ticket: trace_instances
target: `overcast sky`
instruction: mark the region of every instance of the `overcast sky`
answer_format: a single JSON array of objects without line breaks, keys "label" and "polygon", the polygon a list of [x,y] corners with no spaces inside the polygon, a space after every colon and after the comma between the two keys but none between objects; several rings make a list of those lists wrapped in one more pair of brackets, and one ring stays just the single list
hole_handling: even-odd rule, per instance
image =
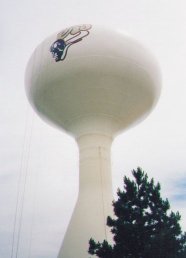
[{"label": "overcast sky", "polygon": [[66,134],[42,121],[31,109],[26,98],[24,87],[24,73],[27,62],[35,47],[44,39],[55,32],[70,26],[83,23],[98,24],[121,29],[140,41],[154,53],[161,67],[163,79],[162,83],[163,87],[160,99],[156,107],[147,119],[140,124],[117,137],[114,142],[112,148],[113,192],[115,193],[117,188],[122,186],[122,179],[124,175],[130,175],[132,170],[138,166],[142,167],[150,176],[161,183],[163,197],[169,199],[173,211],[179,210],[182,216],[181,226],[186,231],[186,106],[186,0],[96,0],[92,1],[82,0],[54,1],[44,0],[15,0],[1,0],[0,17],[1,38],[0,43],[0,94],[1,98],[0,121],[0,205],[0,257],[5,258],[18,258],[56,258],[76,200],[78,191],[78,151],[74,140]]}]

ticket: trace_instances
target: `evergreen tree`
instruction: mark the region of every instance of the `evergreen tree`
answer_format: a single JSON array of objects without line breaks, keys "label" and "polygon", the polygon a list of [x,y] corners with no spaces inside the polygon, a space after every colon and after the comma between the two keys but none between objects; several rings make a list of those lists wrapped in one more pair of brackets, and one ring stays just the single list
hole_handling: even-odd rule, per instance
[{"label": "evergreen tree", "polygon": [[102,258],[186,258],[186,233],[182,233],[179,223],[181,217],[178,212],[169,211],[170,207],[168,200],[162,200],[160,193],[160,185],[159,183],[155,185],[153,178],[149,181],[147,175],[139,167],[137,170],[133,170],[132,173],[135,180],[131,180],[125,176],[124,179],[124,188],[122,192],[119,188],[117,193],[118,197],[117,201],[112,202],[116,218],[107,217],[107,224],[111,229],[112,234],[113,232],[114,246],[110,245],[105,239],[102,243],[97,243],[91,238],[89,242],[89,254]]}]

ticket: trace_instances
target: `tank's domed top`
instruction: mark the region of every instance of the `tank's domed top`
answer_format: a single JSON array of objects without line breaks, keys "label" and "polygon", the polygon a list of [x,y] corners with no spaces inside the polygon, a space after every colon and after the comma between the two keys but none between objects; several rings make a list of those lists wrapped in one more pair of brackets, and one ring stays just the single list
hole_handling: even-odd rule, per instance
[{"label": "tank's domed top", "polygon": [[135,40],[118,30],[107,29],[88,24],[75,26],[62,30],[43,41],[36,49],[31,57],[26,70],[26,89],[29,100],[39,114],[45,119],[69,132],[76,137],[84,133],[99,132],[114,135],[140,121],[147,116],[157,101],[160,93],[161,79],[159,68],[154,58],[147,49]]}]

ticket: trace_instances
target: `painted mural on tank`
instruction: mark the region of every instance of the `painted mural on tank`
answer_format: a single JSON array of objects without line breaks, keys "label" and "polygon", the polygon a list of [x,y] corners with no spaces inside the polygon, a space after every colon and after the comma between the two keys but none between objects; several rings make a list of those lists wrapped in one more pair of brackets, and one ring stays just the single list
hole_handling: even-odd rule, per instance
[{"label": "painted mural on tank", "polygon": [[57,40],[54,42],[53,43],[50,48],[50,52],[52,53],[52,57],[54,58],[56,62],[61,61],[63,61],[66,57],[70,46],[79,42],[83,40],[83,38],[87,37],[89,35],[89,31],[92,27],[92,25],[88,24],[85,24],[81,25],[73,26],[62,31],[57,34]]}]

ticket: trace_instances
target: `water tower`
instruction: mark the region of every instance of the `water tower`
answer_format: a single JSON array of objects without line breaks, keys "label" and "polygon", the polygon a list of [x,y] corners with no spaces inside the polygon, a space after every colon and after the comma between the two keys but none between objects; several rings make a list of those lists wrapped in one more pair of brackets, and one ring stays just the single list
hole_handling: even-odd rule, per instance
[{"label": "water tower", "polygon": [[79,193],[77,202],[61,248],[57,258],[87,258],[88,242],[91,237],[99,241],[106,239],[112,242],[112,237],[106,226],[106,219],[108,215],[112,215],[112,187],[110,153],[112,141],[116,135],[141,121],[148,115],[155,105],[159,97],[160,91],[160,72],[156,62],[148,50],[135,40],[125,35],[122,31],[103,28],[87,24],[77,26],[73,26],[49,37],[38,46],[31,57],[26,70],[26,90],[29,101],[39,115],[48,122],[56,125],[72,135],[75,139],[79,147]]}]

